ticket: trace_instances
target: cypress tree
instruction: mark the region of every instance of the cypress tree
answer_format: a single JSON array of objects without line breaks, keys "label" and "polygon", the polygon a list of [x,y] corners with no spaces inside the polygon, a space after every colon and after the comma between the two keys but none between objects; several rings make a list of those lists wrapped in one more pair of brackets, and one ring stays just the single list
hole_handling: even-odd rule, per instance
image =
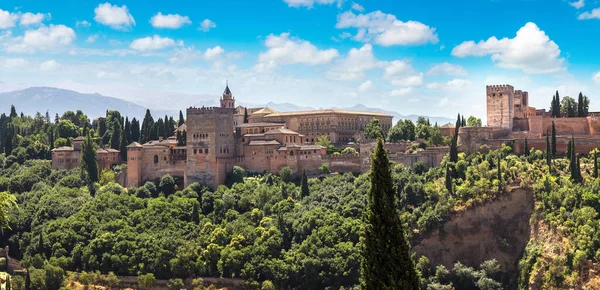
[{"label": "cypress tree", "polygon": [[124,128],[125,138],[125,142],[128,144],[132,143],[131,128],[131,124],[127,116],[125,119]]},{"label": "cypress tree", "polygon": [[170,122],[168,117],[169,116],[165,115],[164,122],[164,133],[163,137],[167,138],[167,137],[171,136],[173,132],[173,128],[171,128]]},{"label": "cypress tree", "polygon": [[31,284],[30,275],[28,270],[26,270],[25,285],[25,290],[31,290]]},{"label": "cypress tree", "polygon": [[597,154],[598,150],[595,150],[594,153],[594,178],[598,178],[598,161]]},{"label": "cypress tree", "polygon": [[127,131],[123,130],[121,133],[120,146],[119,145],[120,154],[122,161],[127,161],[127,147],[128,143],[126,134],[125,132]]},{"label": "cypress tree", "polygon": [[122,130],[122,126],[119,121],[116,120],[112,122],[112,132],[110,140],[110,148],[114,149],[119,150],[121,145]]},{"label": "cypress tree", "polygon": [[445,185],[448,192],[452,193],[452,188],[453,190],[452,183],[452,177],[450,171],[449,166],[450,165],[446,164],[445,179]]},{"label": "cypress tree", "polygon": [[82,145],[82,152],[81,165],[82,173],[85,173],[88,181],[90,185],[92,185],[99,180],[99,171],[96,157],[97,155],[94,141],[92,136],[93,132],[89,131]]},{"label": "cypress tree", "polygon": [[45,244],[44,246],[43,232],[40,232],[38,240],[37,253],[45,257],[46,251]]},{"label": "cypress tree", "polygon": [[450,161],[453,162],[457,162],[458,160],[458,154],[457,141],[459,129],[461,125],[461,121],[460,114],[459,114],[456,121],[454,135],[451,140],[450,151]]},{"label": "cypress tree", "polygon": [[308,184],[308,179],[305,168],[303,171],[301,182],[301,191],[302,197],[305,197],[309,195],[310,193],[309,187]]},{"label": "cypress tree", "polygon": [[361,262],[360,281],[362,289],[419,289],[419,279],[409,249],[409,245],[404,235],[404,229],[399,217],[395,190],[391,174],[390,164],[387,153],[383,146],[383,140],[380,136],[375,150],[371,156],[371,169],[370,173],[371,185],[368,195],[368,205],[364,217],[365,226],[361,237],[363,241],[361,248],[362,261]]},{"label": "cypress tree", "polygon": [[183,142],[181,132],[180,130],[177,130],[176,136],[177,142],[177,146],[183,146],[184,143]]},{"label": "cypress tree", "polygon": [[550,166],[551,166],[551,150],[549,138],[548,133],[546,136],[546,157],[547,165]]},{"label": "cypress tree", "polygon": [[529,156],[530,152],[529,153],[528,140],[529,139],[525,138],[524,143],[524,154],[525,156]]},{"label": "cypress tree", "polygon": [[14,118],[18,117],[18,115],[16,111],[16,109],[14,105],[11,105],[10,114],[9,116],[11,120]]},{"label": "cypress tree", "polygon": [[553,120],[552,123],[552,129],[551,142],[552,158],[555,158],[556,156],[557,151],[556,148],[556,133],[555,124]]},{"label": "cypress tree", "polygon": [[577,180],[578,182],[582,182],[583,180],[581,173],[580,161],[580,157],[578,155],[576,158],[576,170]]},{"label": "cypress tree", "polygon": [[192,222],[196,224],[199,224],[200,220],[199,215],[198,204],[196,203],[193,204],[192,218]]},{"label": "cypress tree", "polygon": [[498,191],[499,193],[502,192],[503,188],[503,183],[501,167],[501,155],[498,155],[497,170],[498,187]]},{"label": "cypress tree", "polygon": [[554,113],[556,118],[560,117],[561,113],[560,112],[560,99],[558,91],[556,91],[556,101],[555,99],[556,104],[555,109],[555,113]]},{"label": "cypress tree", "polygon": [[139,142],[140,140],[140,127],[139,120],[138,120],[134,117],[131,122],[131,142]]},{"label": "cypress tree", "polygon": [[288,197],[287,191],[285,186],[285,182],[282,182],[281,185],[281,194],[283,199],[287,199]]},{"label": "cypress tree", "polygon": [[461,127],[465,127],[466,125],[466,121],[464,117],[464,114],[462,117]]},{"label": "cypress tree", "polygon": [[179,114],[178,127],[184,124],[185,123],[185,119],[184,119],[182,111],[180,109]]},{"label": "cypress tree", "polygon": [[585,117],[584,106],[584,101],[582,93],[580,91],[578,98],[578,117]]},{"label": "cypress tree", "polygon": [[247,108],[244,108],[244,116],[243,123],[248,123],[248,115]]}]

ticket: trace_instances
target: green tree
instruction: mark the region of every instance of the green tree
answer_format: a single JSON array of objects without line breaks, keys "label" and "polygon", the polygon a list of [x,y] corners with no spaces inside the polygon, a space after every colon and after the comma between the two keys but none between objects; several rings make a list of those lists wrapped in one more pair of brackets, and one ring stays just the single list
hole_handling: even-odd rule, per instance
[{"label": "green tree", "polygon": [[450,154],[450,162],[457,162],[458,160],[458,146],[457,141],[458,143],[458,133],[460,126],[461,119],[460,118],[460,113],[459,115],[456,122],[454,135],[453,136],[451,140],[450,149],[449,156]]},{"label": "green tree", "polygon": [[416,123],[415,137],[418,139],[422,139],[427,140],[431,135],[431,124],[430,126],[429,120],[422,116],[419,116]]},{"label": "green tree", "polygon": [[248,117],[248,113],[247,108],[244,108],[244,114],[243,123],[248,123],[249,120],[248,119],[249,115]]},{"label": "green tree", "polygon": [[156,280],[154,274],[150,273],[142,275],[140,275],[138,277],[138,286],[143,289],[149,289],[152,287]]},{"label": "green tree", "polygon": [[524,154],[525,156],[529,156],[530,152],[528,144],[528,140],[529,139],[525,138],[524,143]]},{"label": "green tree", "polygon": [[375,118],[374,118],[369,121],[369,122],[366,127],[364,133],[365,138],[368,139],[375,139],[379,137],[383,137],[384,136],[379,119]]},{"label": "green tree", "polygon": [[179,114],[178,127],[184,124],[185,122],[185,120],[182,112],[180,109]]},{"label": "green tree", "polygon": [[167,288],[170,290],[176,290],[185,289],[185,285],[182,279],[180,278],[172,278],[174,279],[169,279],[167,283]]},{"label": "green tree", "polygon": [[481,127],[482,126],[482,122],[480,118],[476,118],[475,116],[470,116],[467,120],[467,126],[477,127]]},{"label": "green tree", "polygon": [[81,165],[82,173],[85,173],[89,185],[99,181],[99,172],[97,160],[97,155],[94,141],[93,140],[93,132],[89,131],[82,145],[82,150]]},{"label": "green tree", "polygon": [[556,156],[557,151],[556,148],[556,130],[554,121],[552,121],[552,128],[551,134],[552,132],[551,139],[551,146],[552,158],[555,158]]},{"label": "green tree", "polygon": [[415,140],[415,126],[414,124],[411,120],[407,119],[403,121],[401,120],[399,121],[396,126],[400,125],[400,129],[401,129],[403,135],[402,140],[412,141]]},{"label": "green tree", "polygon": [[557,93],[553,96],[550,108],[551,116],[554,118],[560,117],[560,100],[559,96],[558,91],[555,92]]},{"label": "green tree", "polygon": [[569,117],[577,117],[577,106],[578,106],[574,99],[568,96],[566,96],[562,99],[560,109],[561,107],[561,114],[563,114]]},{"label": "green tree", "polygon": [[445,173],[445,186],[448,191],[448,192],[452,193],[453,185],[453,181],[449,166],[450,165],[446,164]]},{"label": "green tree", "polygon": [[581,92],[580,92],[578,96],[577,109],[577,116],[580,117],[584,117],[586,116],[583,108],[584,104],[583,96]]},{"label": "green tree", "polygon": [[111,127],[112,125],[111,131],[112,131],[110,135],[110,148],[117,150],[119,150],[121,145],[121,140],[123,133],[122,126],[120,122],[120,120],[116,119],[111,122]]},{"label": "green tree", "polygon": [[286,166],[280,170],[280,174],[279,174],[283,182],[290,182],[292,178],[292,172],[290,168]]},{"label": "green tree", "polygon": [[121,159],[122,161],[126,162],[127,160],[127,147],[128,143],[126,133],[125,135],[126,130],[123,130],[121,133],[120,143],[119,148]]},{"label": "green tree", "polygon": [[8,221],[8,213],[13,209],[17,207],[16,198],[12,195],[7,192],[0,192],[0,233],[3,233],[4,229],[9,229],[10,231],[10,227]]},{"label": "green tree", "polygon": [[550,135],[546,134],[546,161],[548,166],[550,167],[551,165],[551,149],[549,136]]},{"label": "green tree", "polygon": [[193,223],[198,224],[199,224],[200,220],[199,213],[199,207],[198,203],[194,203],[192,212],[192,216],[191,218]]},{"label": "green tree", "polygon": [[365,225],[362,235],[361,253],[362,257],[360,276],[361,289],[419,289],[419,279],[415,269],[414,263],[410,255],[409,246],[404,236],[404,230],[397,211],[396,193],[391,174],[390,163],[386,151],[383,146],[383,139],[379,137],[376,148],[371,157],[371,169],[370,173],[371,185],[368,195],[368,205],[365,215]]},{"label": "green tree", "polygon": [[[398,125],[400,124],[397,124],[389,129],[387,136],[387,141],[390,142],[397,142],[402,141],[404,133],[403,132],[401,126]],[[402,122],[403,121],[399,121],[398,123]]]},{"label": "green tree", "polygon": [[162,192],[166,196],[172,195],[176,190],[177,188],[175,179],[169,174],[165,174],[167,175],[162,176],[160,180],[159,187]]},{"label": "green tree", "polygon": [[310,195],[310,192],[308,184],[308,176],[307,178],[306,170],[304,169],[302,174],[301,183],[301,193],[302,197],[306,197],[306,196]]},{"label": "green tree", "polygon": [[31,290],[31,280],[29,270],[26,271],[25,284],[25,290]]},{"label": "green tree", "polygon": [[140,142],[140,126],[139,121],[135,118],[134,117],[131,121],[131,141],[134,142]]},{"label": "green tree", "polygon": [[16,111],[16,109],[14,105],[11,105],[9,118],[12,120],[13,119],[17,117],[18,117],[18,115]]},{"label": "green tree", "polygon": [[59,137],[66,138],[74,138],[78,136],[79,135],[78,131],[78,127],[70,121],[65,119],[63,119],[58,123],[57,128],[57,132],[59,136]]},{"label": "green tree", "polygon": [[598,155],[597,157],[598,150],[594,150],[594,171],[593,176],[594,178],[598,178],[598,170],[599,172],[598,165]]},{"label": "green tree", "polygon": [[328,136],[323,135],[323,136],[318,137],[315,143],[317,145],[323,146],[324,147],[329,151],[333,149],[334,147],[330,140]]},{"label": "green tree", "polygon": [[503,190],[503,182],[501,164],[501,154],[498,155],[497,167],[497,171],[498,187],[498,192],[502,192]]}]

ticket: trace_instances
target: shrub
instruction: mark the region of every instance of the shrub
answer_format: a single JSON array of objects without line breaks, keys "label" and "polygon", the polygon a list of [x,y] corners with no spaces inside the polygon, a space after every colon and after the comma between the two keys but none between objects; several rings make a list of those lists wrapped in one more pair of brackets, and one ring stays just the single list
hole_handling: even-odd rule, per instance
[{"label": "shrub", "polygon": [[185,285],[182,279],[178,278],[173,278],[175,279],[169,279],[167,285],[168,289],[171,290],[179,290],[184,288],[185,286]]},{"label": "shrub", "polygon": [[138,286],[142,289],[149,289],[152,287],[156,280],[154,274],[150,273],[146,274],[145,274],[138,276]]},{"label": "shrub", "polygon": [[280,172],[280,176],[282,179],[282,181],[286,182],[286,183],[291,181],[292,177],[292,172],[290,168],[286,166],[287,167],[282,168]]}]

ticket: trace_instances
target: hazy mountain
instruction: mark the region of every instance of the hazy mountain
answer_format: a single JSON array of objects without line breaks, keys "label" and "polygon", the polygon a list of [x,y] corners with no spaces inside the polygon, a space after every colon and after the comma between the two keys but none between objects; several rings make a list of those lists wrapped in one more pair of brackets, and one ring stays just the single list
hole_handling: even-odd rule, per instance
[{"label": "hazy mountain", "polygon": [[[96,94],[84,94],[69,90],[47,87],[32,87],[26,89],[10,92],[0,93],[0,102],[3,106],[0,108],[0,112],[9,112],[10,105],[14,105],[19,113],[22,112],[29,115],[39,112],[43,114],[48,111],[53,119],[56,112],[60,115],[67,110],[82,110],[90,119],[105,116],[106,110],[119,110],[123,116],[143,118],[146,108],[137,104],[120,99]],[[152,110],[152,113],[155,119],[166,114],[170,116],[178,116],[178,111]]]},{"label": "hazy mountain", "polygon": [[[106,110],[119,110],[123,116],[143,118],[146,108],[137,104],[117,98],[95,94],[85,94],[70,90],[47,87],[32,87],[26,89],[9,92],[0,93],[0,102],[4,107],[0,107],[0,112],[8,112],[11,104],[15,105],[17,111],[32,115],[37,112],[44,113],[48,110],[53,118],[56,113],[60,115],[67,110],[75,111],[79,109],[86,113],[91,119],[105,115]],[[314,110],[316,108],[295,105],[290,103],[279,103],[269,102],[265,104],[257,104],[240,102],[239,105],[250,107],[268,107],[281,112]],[[386,113],[394,117],[394,122],[400,119],[409,119],[413,121],[417,121],[418,115],[402,115],[397,112],[367,107],[361,104],[357,104],[351,107],[341,108],[326,108]],[[154,120],[165,115],[177,117],[180,110],[156,110],[150,107]],[[206,106],[219,106],[218,99],[211,100],[197,101],[192,105],[197,107]],[[450,122],[454,123],[453,119],[442,117],[429,117],[431,124],[436,122],[440,125]],[[181,108],[185,115],[185,109],[190,106],[180,100]]]}]

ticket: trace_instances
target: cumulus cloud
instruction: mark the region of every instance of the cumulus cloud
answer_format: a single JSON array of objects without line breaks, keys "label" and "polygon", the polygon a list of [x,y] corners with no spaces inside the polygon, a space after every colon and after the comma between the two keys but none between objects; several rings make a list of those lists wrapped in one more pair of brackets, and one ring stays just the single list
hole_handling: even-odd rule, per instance
[{"label": "cumulus cloud", "polygon": [[385,65],[385,63],[377,60],[374,55],[370,44],[365,44],[360,49],[352,48],[349,52],[346,58],[345,58],[335,65],[328,73],[329,78],[337,80],[357,80],[365,78],[365,72]]},{"label": "cumulus cloud", "polygon": [[4,69],[11,69],[18,70],[26,68],[29,64],[30,63],[26,60],[22,58],[7,58],[3,59],[0,59],[0,63]]},{"label": "cumulus cloud", "polygon": [[600,8],[596,8],[590,11],[581,13],[578,17],[579,20],[598,19],[600,19]]},{"label": "cumulus cloud", "polygon": [[290,38],[290,33],[282,33],[279,35],[270,35],[266,38],[265,45],[268,49],[267,51],[259,54],[259,62],[265,62],[274,61],[278,64],[300,64],[317,65],[329,63],[335,58],[339,56],[337,49],[327,49],[321,50],[308,41],[295,38]]},{"label": "cumulus cloud", "polygon": [[358,41],[367,42],[372,41],[377,44],[382,46],[405,45],[421,45],[429,43],[437,44],[438,38],[435,29],[417,21],[410,21],[404,22],[399,20],[393,15],[377,11],[366,14],[354,14],[351,10],[338,15],[337,20],[336,28],[342,29],[347,28],[357,28],[358,32],[353,38]]},{"label": "cumulus cloud", "polygon": [[27,12],[23,14],[22,13],[20,21],[20,25],[24,26],[33,25],[37,25],[39,24],[46,19],[50,19],[52,15],[48,14],[38,13],[34,14],[29,12]]},{"label": "cumulus cloud", "polygon": [[437,82],[427,84],[427,88],[430,89],[448,91],[460,91],[468,89],[472,84],[470,80],[464,79],[454,79],[445,83],[441,83]]},{"label": "cumulus cloud", "polygon": [[165,48],[183,44],[181,41],[177,42],[170,38],[165,37],[165,38],[161,37],[157,35],[152,36],[154,37],[148,37],[136,39],[130,44],[130,48],[140,51],[160,50]]},{"label": "cumulus cloud", "polygon": [[225,50],[219,46],[216,46],[212,48],[208,48],[204,51],[198,50],[193,46],[187,46],[176,50],[175,54],[170,58],[169,57],[169,62],[173,64],[178,64],[187,63],[191,61],[199,59],[203,59],[209,61],[215,61],[219,59],[224,54]]},{"label": "cumulus cloud", "polygon": [[10,13],[9,11],[5,11],[1,9],[0,10],[0,29],[5,29],[9,28],[14,27],[16,22],[18,19],[18,15],[14,13]]},{"label": "cumulus cloud", "polygon": [[112,5],[107,2],[96,7],[94,11],[95,15],[94,20],[99,23],[110,27],[114,29],[125,30],[131,28],[131,26],[135,26],[136,23],[133,17],[130,13],[126,5],[120,7],[116,5]]},{"label": "cumulus cloud", "polygon": [[57,61],[53,60],[49,60],[40,64],[40,68],[39,66],[40,71],[53,71],[59,68],[60,66],[60,65]]},{"label": "cumulus cloud", "polygon": [[75,40],[76,35],[72,28],[62,25],[51,25],[49,26],[41,26],[37,29],[33,30],[27,30],[23,37],[16,37],[7,42],[6,49],[8,52],[19,53],[30,53],[39,50],[51,50],[70,45]]},{"label": "cumulus cloud", "polygon": [[164,15],[160,12],[159,12],[151,18],[150,22],[154,28],[159,28],[178,29],[187,24],[190,24],[191,22],[188,16],[181,16],[177,14],[170,14]]},{"label": "cumulus cloud", "polygon": [[303,7],[311,8],[316,4],[324,4],[328,5],[332,4],[336,2],[336,0],[283,0],[284,2],[288,4],[289,7],[296,7],[296,8],[305,6]]},{"label": "cumulus cloud", "polygon": [[215,47],[207,49],[204,54],[204,58],[208,60],[213,60],[224,53],[224,49],[223,49],[219,46],[215,46]]},{"label": "cumulus cloud", "polygon": [[215,28],[216,28],[216,23],[210,20],[210,19],[206,19],[202,21],[200,25],[200,30],[205,31],[203,32],[208,32],[210,29]]},{"label": "cumulus cloud", "polygon": [[390,92],[390,96],[394,97],[399,96],[404,96],[409,94],[412,92],[412,88],[410,87],[406,87],[408,88],[402,88],[393,90]]},{"label": "cumulus cloud", "polygon": [[370,80],[368,80],[364,82],[358,87],[358,91],[361,92],[365,92],[371,90],[373,87],[373,82]]},{"label": "cumulus cloud", "polygon": [[596,72],[593,76],[592,79],[596,84],[600,84],[600,72]]},{"label": "cumulus cloud", "polygon": [[389,80],[393,79],[399,76],[405,76],[414,73],[415,71],[409,61],[405,60],[395,60],[385,65],[383,77],[384,79]]},{"label": "cumulus cloud", "polygon": [[99,35],[96,34],[89,36],[86,41],[89,43],[93,43],[97,40],[98,36]]},{"label": "cumulus cloud", "polygon": [[91,23],[85,20],[81,21],[77,21],[76,23],[76,27],[79,28],[86,28],[91,26]]},{"label": "cumulus cloud", "polygon": [[459,65],[449,64],[451,63],[445,62],[443,63],[437,64],[434,66],[428,71],[427,70],[427,75],[435,76],[440,75],[459,76],[463,76],[467,75],[467,70],[463,67]]},{"label": "cumulus cloud", "polygon": [[585,3],[585,1],[583,0],[577,0],[579,1],[571,2],[569,4],[577,9],[579,9],[583,7],[584,7]]},{"label": "cumulus cloud", "polygon": [[392,85],[399,86],[408,87],[419,86],[423,84],[423,73],[419,73],[417,74],[405,77],[392,80],[391,81]]},{"label": "cumulus cloud", "polygon": [[355,2],[353,2],[351,7],[352,9],[357,11],[359,12],[363,12],[365,10],[364,7],[359,4]]},{"label": "cumulus cloud", "polygon": [[462,58],[469,56],[482,56],[491,55],[492,60],[498,66],[502,68],[513,69],[519,69],[526,73],[553,73],[564,69],[564,58],[560,57],[560,50],[558,45],[548,37],[544,31],[540,30],[536,24],[530,22],[518,30],[514,38],[503,38],[499,40],[493,36],[484,41],[482,40],[477,43],[473,41],[466,41],[455,47],[452,51],[452,55]]}]

